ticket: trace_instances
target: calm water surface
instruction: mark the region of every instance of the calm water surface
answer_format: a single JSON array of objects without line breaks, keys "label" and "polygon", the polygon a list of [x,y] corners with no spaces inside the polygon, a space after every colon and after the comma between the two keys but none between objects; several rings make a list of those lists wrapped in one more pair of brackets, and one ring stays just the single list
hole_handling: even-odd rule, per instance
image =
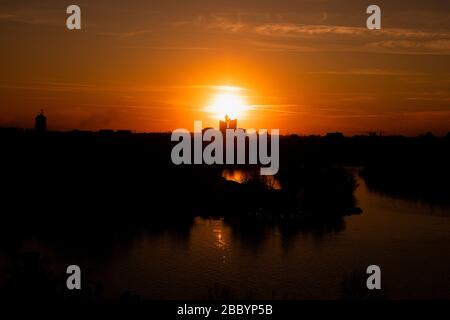
[{"label": "calm water surface", "polygon": [[264,229],[255,234],[234,229],[222,220],[196,218],[192,226],[185,233],[170,229],[130,236],[126,241],[117,240],[110,249],[97,252],[95,247],[73,252],[34,240],[25,245],[26,249],[38,250],[51,257],[56,264],[80,264],[93,285],[100,283],[105,289],[106,297],[119,297],[126,289],[144,298],[161,299],[206,298],[211,297],[222,291],[235,298],[261,298],[332,299],[341,297],[341,283],[346,274],[373,264],[379,265],[382,270],[382,285],[388,298],[450,298],[450,210],[404,200],[394,199],[368,190],[363,180],[358,179],[359,186],[356,192],[358,204],[363,210],[363,214],[344,218],[345,225],[342,231],[322,234],[300,233],[287,237],[274,227]]}]

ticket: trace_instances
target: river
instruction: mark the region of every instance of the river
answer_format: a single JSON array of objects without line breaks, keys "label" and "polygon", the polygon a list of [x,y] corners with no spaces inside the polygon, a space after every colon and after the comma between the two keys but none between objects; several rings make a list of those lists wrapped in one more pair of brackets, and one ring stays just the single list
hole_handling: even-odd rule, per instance
[{"label": "river", "polygon": [[170,229],[130,236],[126,241],[117,240],[109,249],[96,252],[96,246],[86,251],[72,252],[35,239],[27,241],[23,249],[40,251],[54,261],[56,270],[64,265],[79,264],[91,285],[101,284],[104,289],[104,295],[109,298],[117,298],[127,291],[142,298],[159,299],[230,298],[287,299],[333,299],[342,297],[342,282],[352,271],[363,270],[370,265],[375,264],[381,266],[383,297],[395,299],[413,299],[450,298],[450,208],[435,207],[422,203],[396,199],[368,190],[363,180],[358,177],[358,187],[355,194],[358,206],[364,210],[362,214],[344,218],[343,230],[317,234],[301,232],[287,238],[275,227],[266,227],[255,234],[235,229],[222,219],[209,219],[197,217],[185,233]]}]

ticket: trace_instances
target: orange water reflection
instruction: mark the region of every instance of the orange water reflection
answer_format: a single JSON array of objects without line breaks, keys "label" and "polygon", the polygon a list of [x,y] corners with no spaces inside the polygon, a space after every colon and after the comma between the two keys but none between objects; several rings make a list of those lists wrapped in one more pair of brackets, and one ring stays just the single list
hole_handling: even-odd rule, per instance
[{"label": "orange water reflection", "polygon": [[268,187],[275,190],[281,190],[282,187],[278,179],[274,176],[262,176],[259,174],[259,170],[254,170],[232,169],[226,169],[222,171],[222,177],[230,181],[234,181],[240,183],[244,183],[252,179],[258,179],[262,182]]}]

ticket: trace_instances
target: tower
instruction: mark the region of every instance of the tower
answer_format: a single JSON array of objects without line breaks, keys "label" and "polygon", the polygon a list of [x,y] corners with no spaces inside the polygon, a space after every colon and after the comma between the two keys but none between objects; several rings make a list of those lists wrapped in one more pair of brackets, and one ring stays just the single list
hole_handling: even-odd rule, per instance
[{"label": "tower", "polygon": [[225,133],[227,129],[231,129],[236,130],[237,128],[237,119],[235,119],[231,120],[227,114],[225,117],[225,121],[220,120],[220,125],[219,127],[221,132],[224,133]]},{"label": "tower", "polygon": [[43,110],[41,110],[40,114],[38,114],[35,118],[35,131],[39,133],[41,133],[46,132],[47,128],[47,119],[45,115]]}]

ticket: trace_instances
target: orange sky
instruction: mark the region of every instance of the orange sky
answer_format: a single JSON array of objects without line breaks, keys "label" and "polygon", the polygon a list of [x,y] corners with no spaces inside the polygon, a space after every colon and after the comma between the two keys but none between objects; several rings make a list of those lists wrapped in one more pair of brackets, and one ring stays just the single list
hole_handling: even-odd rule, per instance
[{"label": "orange sky", "polygon": [[443,134],[450,130],[450,3],[446,1],[377,1],[382,10],[382,31],[368,31],[365,27],[367,1],[314,1],[192,0],[183,2],[171,0],[138,1],[77,1],[82,11],[82,31],[68,31],[65,26],[67,2],[54,0],[34,1],[8,1],[0,2],[0,66],[0,126],[33,127],[33,116],[42,108],[46,110],[50,129],[58,130],[111,128],[141,131],[168,131],[178,128],[193,129],[193,120],[202,120],[205,126],[217,126],[217,122],[204,109],[211,101],[219,85],[238,86],[250,107],[238,125],[247,128],[280,128],[282,133],[322,134],[331,130],[352,134],[382,130],[389,134],[416,134],[427,131]]}]

